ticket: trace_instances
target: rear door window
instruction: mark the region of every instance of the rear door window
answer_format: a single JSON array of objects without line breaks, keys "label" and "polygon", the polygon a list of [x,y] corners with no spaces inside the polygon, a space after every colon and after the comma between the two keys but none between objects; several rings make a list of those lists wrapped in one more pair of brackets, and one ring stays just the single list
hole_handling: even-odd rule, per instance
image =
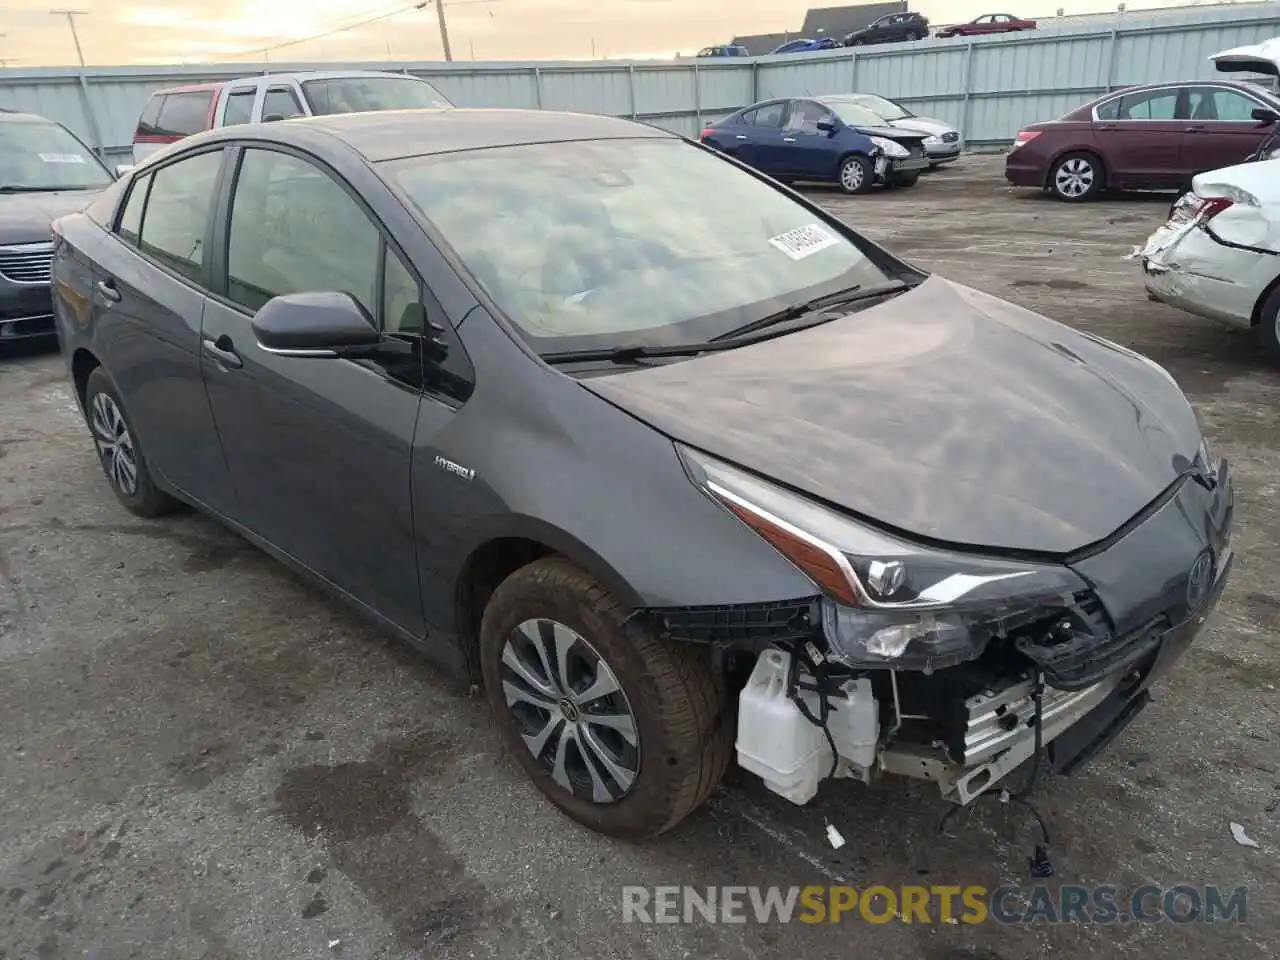
[{"label": "rear door window", "polygon": [[223,118],[223,125],[227,126],[244,124],[252,121],[252,110],[256,94],[256,88],[234,89],[228,96]]},{"label": "rear door window", "polygon": [[1178,109],[1180,91],[1176,89],[1163,89],[1126,95],[1121,98],[1118,117],[1119,120],[1171,120],[1180,119]]},{"label": "rear door window", "polygon": [[166,95],[164,103],[160,110],[156,132],[162,135],[184,137],[197,133],[207,128],[212,97],[212,91],[196,91],[181,93],[173,93]]},{"label": "rear door window", "polygon": [[286,86],[273,86],[266,91],[261,115],[264,120],[270,117],[280,117],[287,119],[303,115],[304,111],[293,89]]},{"label": "rear door window", "polygon": [[197,282],[202,281],[205,258],[205,245],[210,215],[215,199],[215,189],[224,151],[214,150],[181,160],[154,171],[139,233],[139,249],[172,271]]},{"label": "rear door window", "polygon": [[782,128],[788,104],[784,101],[763,106],[743,115],[743,122],[755,126],[774,128]]}]

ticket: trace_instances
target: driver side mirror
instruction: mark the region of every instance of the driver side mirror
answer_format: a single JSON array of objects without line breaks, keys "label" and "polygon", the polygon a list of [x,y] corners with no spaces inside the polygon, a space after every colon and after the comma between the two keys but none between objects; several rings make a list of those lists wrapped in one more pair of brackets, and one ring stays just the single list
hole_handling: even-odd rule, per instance
[{"label": "driver side mirror", "polygon": [[1266,108],[1260,107],[1254,109],[1251,114],[1252,118],[1262,124],[1272,125],[1280,121],[1280,114],[1273,110]]},{"label": "driver side mirror", "polygon": [[828,134],[834,133],[836,129],[836,124],[834,120],[830,118],[823,118],[816,121],[816,129],[821,132]]},{"label": "driver side mirror", "polygon": [[124,163],[124,164],[116,164],[112,171],[117,179],[125,175],[134,169],[136,165]]},{"label": "driver side mirror", "polygon": [[381,335],[363,309],[348,293],[327,291],[290,294],[276,297],[267,302],[253,317],[251,324],[261,348],[274,355],[303,358],[333,358],[369,350],[381,343]]}]

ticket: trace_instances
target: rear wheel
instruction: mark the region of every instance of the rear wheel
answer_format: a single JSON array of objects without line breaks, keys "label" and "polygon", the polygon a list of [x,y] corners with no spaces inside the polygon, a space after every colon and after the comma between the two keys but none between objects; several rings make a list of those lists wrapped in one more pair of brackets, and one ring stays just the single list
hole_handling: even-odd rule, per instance
[{"label": "rear wheel", "polygon": [[1280,363],[1280,288],[1276,288],[1270,295],[1264,303],[1260,312],[1260,328],[1259,332],[1262,338],[1264,349],[1271,360],[1276,363]]},{"label": "rear wheel", "polygon": [[843,160],[840,167],[838,182],[842,191],[849,194],[864,194],[872,188],[874,181],[874,170],[869,158],[861,155],[851,155]]},{"label": "rear wheel", "polygon": [[104,471],[117,498],[131,512],[140,517],[152,518],[171,512],[180,504],[156,486],[134,430],[125,412],[123,403],[115,386],[103,368],[98,366],[89,376],[85,390],[85,415]]},{"label": "rear wheel", "polygon": [[616,836],[649,837],[671,828],[701,804],[723,776],[730,759],[734,735],[725,683],[700,649],[666,641],[627,619],[623,606],[593,576],[562,558],[551,556],[519,569],[496,589],[482,617],[480,654],[487,695],[506,743],[538,788],[570,817],[595,830]]},{"label": "rear wheel", "polygon": [[906,31],[904,36],[906,41],[909,42],[914,41],[919,39],[919,34],[912,30]]},{"label": "rear wheel", "polygon": [[1048,186],[1051,192],[1060,199],[1069,202],[1083,202],[1093,198],[1102,190],[1105,175],[1101,161],[1095,156],[1089,153],[1078,152],[1067,154],[1058,160],[1051,170]]}]

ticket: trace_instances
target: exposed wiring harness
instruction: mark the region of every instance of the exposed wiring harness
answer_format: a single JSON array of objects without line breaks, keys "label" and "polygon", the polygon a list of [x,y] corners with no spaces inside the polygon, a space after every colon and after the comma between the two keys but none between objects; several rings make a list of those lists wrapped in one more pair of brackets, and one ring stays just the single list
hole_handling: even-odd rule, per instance
[{"label": "exposed wiring harness", "polygon": [[[987,797],[998,798],[1002,803],[1018,805],[1029,812],[1035,819],[1041,832],[1042,842],[1034,846],[1033,854],[1029,861],[1030,872],[1034,878],[1045,878],[1053,876],[1054,869],[1048,855],[1050,836],[1045,820],[1028,799],[1038,782],[1043,748],[1043,697],[1045,686],[1043,673],[1037,671],[1033,690],[1031,695],[1034,706],[1033,726],[1034,740],[1031,771],[1026,782],[1021,789],[1015,792],[1003,789],[997,792],[980,794],[978,798]],[[961,808],[954,805],[944,816],[939,825],[939,832],[943,833],[952,816]]]},{"label": "exposed wiring harness", "polygon": [[[828,697],[827,683],[828,679],[826,667],[820,663],[811,665],[814,678],[814,683],[805,683],[799,678],[797,664],[800,656],[793,652],[789,660],[787,678],[787,694],[805,719],[822,729],[832,754],[832,765],[828,777],[835,778],[839,765],[839,756],[834,739],[828,725],[828,719],[832,710]],[[806,690],[817,694],[819,702],[819,711],[816,717],[802,695],[801,690]]]}]

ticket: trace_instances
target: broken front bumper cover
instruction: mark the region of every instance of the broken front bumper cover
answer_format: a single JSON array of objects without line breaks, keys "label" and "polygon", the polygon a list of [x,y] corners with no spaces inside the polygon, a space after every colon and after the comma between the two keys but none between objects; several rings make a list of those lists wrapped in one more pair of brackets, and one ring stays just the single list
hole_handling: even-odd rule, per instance
[{"label": "broken front bumper cover", "polygon": [[[1041,740],[1053,769],[1067,776],[1077,771],[1109,744],[1150,701],[1149,687],[1184,653],[1220,599],[1235,558],[1228,548],[1220,563],[1215,582],[1204,604],[1188,620],[1164,632],[1150,649],[1109,676],[1085,688],[1072,691],[1045,688],[1041,708]],[[879,768],[881,772],[937,782],[944,798],[965,806],[1034,756],[1035,746],[1033,683],[1029,680],[1004,690],[980,694],[964,704],[970,718],[965,737],[963,762],[950,761],[938,748],[919,745],[891,745],[880,752]]]}]

